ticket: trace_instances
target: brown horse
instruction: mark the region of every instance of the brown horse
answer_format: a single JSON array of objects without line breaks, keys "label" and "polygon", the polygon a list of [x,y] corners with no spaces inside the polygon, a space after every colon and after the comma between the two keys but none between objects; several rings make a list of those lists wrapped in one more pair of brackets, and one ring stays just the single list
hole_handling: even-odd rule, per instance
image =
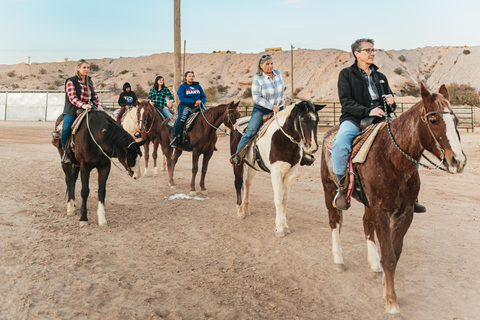
[{"label": "brown horse", "polygon": [[[234,166],[235,182],[237,197],[237,218],[245,218],[249,210],[249,192],[252,181],[257,171],[270,172],[274,195],[274,201],[276,210],[275,229],[275,236],[283,237],[290,232],[286,217],[286,209],[290,188],[295,177],[304,153],[315,153],[318,149],[317,137],[318,121],[318,112],[326,105],[315,105],[308,101],[301,101],[286,108],[275,115],[276,119],[269,126],[261,137],[256,140],[256,148],[258,152],[254,151],[254,146],[250,147],[243,160],[246,167],[245,188],[242,201],[243,171],[245,165]],[[232,156],[235,153],[241,136],[237,130],[232,130],[230,143]],[[261,158],[261,164],[253,159]]]},{"label": "brown horse", "polygon": [[[141,175],[139,163],[141,155],[140,147],[145,141],[136,142],[131,135],[118,125],[116,121],[110,117],[105,112],[99,111],[91,111],[85,119],[83,120],[73,138],[75,149],[72,161],[73,164],[62,164],[62,168],[65,174],[68,198],[67,203],[67,215],[73,215],[75,210],[75,186],[79,171],[81,175],[82,187],[81,193],[82,199],[80,226],[87,225],[88,221],[87,214],[87,200],[89,193],[89,178],[91,170],[96,168],[98,172],[98,222],[100,226],[106,226],[107,222],[105,218],[105,207],[106,185],[111,166],[111,161],[108,157],[117,157],[119,161],[124,167],[132,178],[137,179]],[[60,139],[53,138],[52,143],[58,150],[61,157],[63,154]],[[56,128],[63,119],[63,114],[56,120]]]},{"label": "brown horse", "polygon": [[[159,112],[154,108],[153,102],[146,100],[138,100],[137,105],[137,112],[136,116],[138,120],[138,126],[142,139],[146,140],[144,147],[144,153],[145,163],[144,176],[148,176],[149,147],[151,141],[153,144],[153,151],[152,155],[154,164],[154,176],[158,176],[157,166],[158,148],[161,141],[161,131],[163,119],[160,117]],[[162,171],[166,170],[166,159],[163,155],[162,167]]]},{"label": "brown horse", "polygon": [[[203,194],[208,194],[205,185],[205,178],[209,161],[213,154],[215,145],[217,140],[216,129],[222,124],[226,124],[235,112],[238,106],[239,102],[235,104],[233,101],[231,103],[218,105],[219,106],[209,108],[198,115],[196,120],[188,134],[189,139],[192,150],[192,177],[190,185],[190,195],[196,195],[195,182],[195,178],[198,171],[198,164],[200,155],[203,155],[203,159],[200,183],[200,187]],[[163,123],[161,130],[161,142],[162,150],[167,160],[167,165],[169,177],[168,183],[171,188],[175,188],[174,179],[173,180],[175,166],[184,149],[176,148],[174,153],[170,143],[173,132],[172,128],[168,126],[169,119],[166,119]]]},{"label": "brown horse", "polygon": [[[363,222],[368,251],[368,260],[372,272],[383,272],[383,296],[387,313],[399,317],[399,308],[394,287],[395,270],[402,251],[403,239],[413,219],[414,207],[420,188],[420,180],[417,165],[425,149],[444,161],[446,169],[451,173],[461,173],[466,163],[466,157],[462,150],[457,125],[458,121],[449,104],[449,93],[443,84],[438,93],[430,93],[421,83],[421,92],[422,100],[390,123],[391,137],[387,126],[381,129],[372,145],[365,162],[356,166],[371,208],[365,207]],[[345,270],[340,242],[340,231],[343,219],[342,212],[334,207],[332,203],[337,190],[337,180],[332,168],[331,153],[326,147],[326,140],[339,129],[337,125],[326,133],[322,150],[321,176],[325,195],[325,201],[329,215],[329,222],[332,232],[332,249],[334,263],[339,271]],[[380,260],[375,243],[375,233],[379,243],[381,254]],[[411,160],[402,154],[393,143],[393,138],[398,146]]]}]

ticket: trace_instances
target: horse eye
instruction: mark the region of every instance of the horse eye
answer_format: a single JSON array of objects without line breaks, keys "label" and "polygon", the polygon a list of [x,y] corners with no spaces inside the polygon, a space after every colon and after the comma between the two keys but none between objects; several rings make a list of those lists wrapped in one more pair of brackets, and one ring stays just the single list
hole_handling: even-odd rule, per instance
[{"label": "horse eye", "polygon": [[429,121],[431,124],[437,126],[438,124],[438,123],[435,118],[431,118]]}]

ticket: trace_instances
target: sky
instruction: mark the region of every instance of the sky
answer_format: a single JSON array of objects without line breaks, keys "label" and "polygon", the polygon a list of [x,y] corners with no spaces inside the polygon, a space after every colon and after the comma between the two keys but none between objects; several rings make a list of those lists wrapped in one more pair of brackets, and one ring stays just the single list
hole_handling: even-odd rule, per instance
[{"label": "sky", "polygon": [[[271,47],[280,47],[284,50],[289,50],[291,44],[296,48],[320,49],[333,48],[348,51],[352,42],[359,38],[374,38],[376,48],[390,50],[412,49],[428,46],[480,46],[479,26],[480,0],[405,0],[399,1],[355,0],[207,0],[201,1],[181,0],[182,53],[185,39],[187,53],[211,52],[221,50],[229,50],[241,53],[257,53]],[[47,62],[84,59],[129,57],[145,56],[174,50],[173,17],[173,0],[137,0],[133,1],[117,0],[84,0],[80,1],[58,0],[0,0],[0,8],[2,15],[0,22],[0,64],[12,64],[26,62]]]}]

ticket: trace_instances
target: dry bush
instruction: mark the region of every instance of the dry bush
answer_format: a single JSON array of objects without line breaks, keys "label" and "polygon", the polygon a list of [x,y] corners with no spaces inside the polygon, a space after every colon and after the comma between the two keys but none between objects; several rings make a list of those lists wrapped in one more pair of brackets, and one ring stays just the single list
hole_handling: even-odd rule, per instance
[{"label": "dry bush", "polygon": [[462,104],[479,105],[479,96],[476,89],[468,84],[462,84],[452,83],[446,87],[449,93],[450,99],[451,104]]},{"label": "dry bush", "polygon": [[396,75],[401,75],[403,73],[403,69],[399,67],[397,67],[394,71],[394,73],[398,74]]},{"label": "dry bush", "polygon": [[206,101],[209,102],[214,102],[216,100],[217,96],[217,89],[214,87],[210,87],[205,90],[204,90],[206,97]]},{"label": "dry bush", "polygon": [[41,73],[42,75],[47,73],[46,69],[42,68],[39,70],[40,75]]},{"label": "dry bush", "polygon": [[402,61],[400,62],[405,62],[406,60],[405,56],[401,55],[398,57],[398,60]]},{"label": "dry bush", "polygon": [[16,74],[15,70],[13,70],[7,73],[8,78],[9,77],[15,77],[16,75]]},{"label": "dry bush", "polygon": [[146,92],[140,84],[137,84],[136,88],[135,89],[135,94],[136,94],[138,98],[143,99],[147,99],[148,97],[148,92]]}]

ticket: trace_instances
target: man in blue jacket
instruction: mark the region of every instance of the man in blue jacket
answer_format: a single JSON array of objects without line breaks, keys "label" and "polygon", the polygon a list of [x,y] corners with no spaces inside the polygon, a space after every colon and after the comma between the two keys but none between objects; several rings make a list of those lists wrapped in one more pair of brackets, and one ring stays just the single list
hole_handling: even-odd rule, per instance
[{"label": "man in blue jacket", "polygon": [[178,117],[175,123],[173,131],[173,138],[170,144],[173,148],[177,148],[179,140],[178,135],[183,127],[184,124],[191,112],[194,107],[205,104],[206,100],[206,96],[202,88],[198,82],[194,82],[195,75],[193,71],[187,71],[185,74],[185,82],[178,88],[177,93],[180,102],[178,106]]}]

